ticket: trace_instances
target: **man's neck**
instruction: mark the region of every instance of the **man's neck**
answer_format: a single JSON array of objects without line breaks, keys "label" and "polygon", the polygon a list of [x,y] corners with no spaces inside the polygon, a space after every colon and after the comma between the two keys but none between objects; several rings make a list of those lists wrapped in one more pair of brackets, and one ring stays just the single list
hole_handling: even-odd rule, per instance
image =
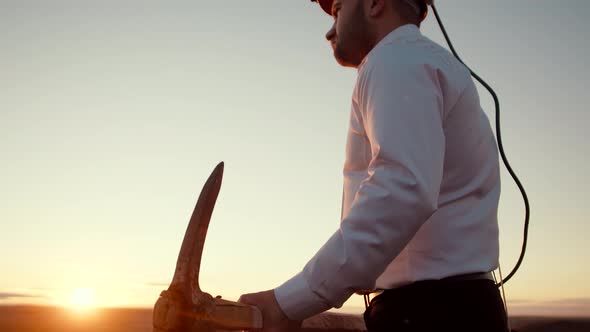
[{"label": "man's neck", "polygon": [[393,31],[402,26],[409,24],[413,24],[417,26],[414,22],[411,22],[406,20],[402,21],[398,20],[390,20],[392,21],[379,25],[375,30],[375,36],[373,48],[375,46],[388,35]]}]

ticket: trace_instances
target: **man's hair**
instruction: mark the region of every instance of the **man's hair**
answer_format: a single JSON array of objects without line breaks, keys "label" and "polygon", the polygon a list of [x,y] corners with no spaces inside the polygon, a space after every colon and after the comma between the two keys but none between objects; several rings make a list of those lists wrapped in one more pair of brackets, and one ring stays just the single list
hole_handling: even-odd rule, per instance
[{"label": "man's hair", "polygon": [[406,19],[410,22],[417,25],[419,28],[422,16],[426,13],[427,9],[426,4],[424,0],[391,0],[394,7],[397,10],[401,17]]}]

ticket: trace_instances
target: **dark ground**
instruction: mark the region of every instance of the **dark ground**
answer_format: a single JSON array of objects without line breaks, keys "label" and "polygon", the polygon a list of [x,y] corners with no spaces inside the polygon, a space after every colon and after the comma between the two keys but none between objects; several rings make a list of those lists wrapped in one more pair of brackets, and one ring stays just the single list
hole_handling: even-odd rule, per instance
[{"label": "dark ground", "polygon": [[[31,306],[0,306],[0,332],[72,332],[76,331],[93,332],[151,332],[151,309],[100,309],[88,314],[79,314],[63,308]],[[513,317],[511,321],[514,329],[520,332],[590,332],[590,318],[565,318],[543,317]]]}]

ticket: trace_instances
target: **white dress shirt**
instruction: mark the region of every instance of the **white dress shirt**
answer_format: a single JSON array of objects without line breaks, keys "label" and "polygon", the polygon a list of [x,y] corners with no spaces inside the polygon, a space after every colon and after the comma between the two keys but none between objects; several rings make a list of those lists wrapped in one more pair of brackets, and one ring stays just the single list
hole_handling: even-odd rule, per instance
[{"label": "white dress shirt", "polygon": [[499,251],[497,212],[500,190],[499,165],[496,142],[487,117],[481,108],[477,91],[467,69],[446,50],[422,35],[416,25],[404,25],[391,32],[372,49],[358,68],[358,77],[353,93],[344,169],[344,187],[342,217],[339,228],[300,272],[275,290],[277,302],[290,319],[300,320],[334,307],[340,307],[356,290],[396,288],[419,280],[437,279],[460,274],[491,271],[497,268]]}]

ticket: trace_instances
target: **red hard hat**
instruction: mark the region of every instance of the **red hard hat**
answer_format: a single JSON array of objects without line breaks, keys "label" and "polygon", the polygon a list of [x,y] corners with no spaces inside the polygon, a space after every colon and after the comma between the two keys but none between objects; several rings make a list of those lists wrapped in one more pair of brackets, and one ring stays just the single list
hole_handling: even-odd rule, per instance
[{"label": "red hard hat", "polygon": [[[332,5],[334,0],[310,0],[313,2],[317,2],[320,6],[327,14],[332,15],[331,8],[332,10]],[[428,5],[432,4],[433,0],[418,0],[418,3],[422,12],[422,14],[421,21],[425,19],[427,15],[427,5]]]},{"label": "red hard hat", "polygon": [[320,6],[327,14],[332,15],[331,9],[332,7],[333,0],[310,0],[313,2],[318,2],[318,3]]}]

